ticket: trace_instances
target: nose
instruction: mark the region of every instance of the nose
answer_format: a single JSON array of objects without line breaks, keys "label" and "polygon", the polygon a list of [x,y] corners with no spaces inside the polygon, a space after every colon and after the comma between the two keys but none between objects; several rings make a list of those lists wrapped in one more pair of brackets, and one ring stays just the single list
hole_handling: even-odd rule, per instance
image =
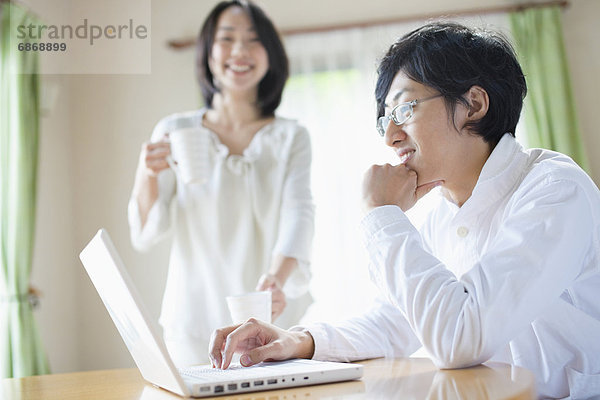
[{"label": "nose", "polygon": [[384,135],[386,145],[390,147],[395,147],[403,142],[407,137],[406,133],[403,129],[403,125],[397,126],[392,120],[388,126],[385,132],[385,137]]},{"label": "nose", "polygon": [[232,49],[232,54],[244,54],[246,53],[248,49],[246,43],[242,40],[238,40],[234,42]]}]

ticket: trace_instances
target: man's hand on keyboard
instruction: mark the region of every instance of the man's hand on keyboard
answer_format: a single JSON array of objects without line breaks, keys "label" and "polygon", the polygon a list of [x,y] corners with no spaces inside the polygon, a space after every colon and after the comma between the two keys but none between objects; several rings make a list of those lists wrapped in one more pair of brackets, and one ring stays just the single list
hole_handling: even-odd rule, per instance
[{"label": "man's hand on keyboard", "polygon": [[280,360],[295,358],[312,358],[314,351],[314,340],[308,331],[286,331],[275,326],[256,319],[252,318],[242,324],[218,329],[213,332],[209,347],[209,355],[213,368],[228,368],[234,353],[241,353],[240,363],[245,367],[257,364],[263,361]]}]

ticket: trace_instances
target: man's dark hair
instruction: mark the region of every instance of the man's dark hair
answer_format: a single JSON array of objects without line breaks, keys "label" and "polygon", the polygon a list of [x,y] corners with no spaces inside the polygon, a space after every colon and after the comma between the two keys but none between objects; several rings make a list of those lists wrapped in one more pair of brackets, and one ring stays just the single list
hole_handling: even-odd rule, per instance
[{"label": "man's dark hair", "polygon": [[261,9],[250,1],[240,0],[232,0],[219,2],[208,15],[200,31],[197,43],[197,75],[206,107],[211,107],[214,94],[219,91],[213,81],[213,77],[208,64],[215,37],[216,29],[220,15],[228,8],[234,6],[241,7],[247,14],[252,22],[257,34],[258,38],[266,50],[268,55],[269,69],[259,84],[258,91],[258,105],[262,116],[273,116],[281,101],[282,92],[289,74],[289,68],[288,59],[282,42],[276,29],[271,21]]},{"label": "man's dark hair", "polygon": [[456,23],[436,22],[428,24],[405,35],[392,45],[379,65],[375,95],[377,103],[377,117],[383,116],[385,111],[385,101],[394,77],[401,70],[411,79],[436,90],[444,97],[446,107],[453,118],[456,105],[460,102],[468,107],[469,103],[463,96],[472,86],[477,85],[485,89],[489,98],[489,109],[484,117],[465,126],[473,133],[480,136],[494,148],[504,133],[514,134],[527,90],[525,79],[513,49],[508,40],[498,33],[469,28]]}]

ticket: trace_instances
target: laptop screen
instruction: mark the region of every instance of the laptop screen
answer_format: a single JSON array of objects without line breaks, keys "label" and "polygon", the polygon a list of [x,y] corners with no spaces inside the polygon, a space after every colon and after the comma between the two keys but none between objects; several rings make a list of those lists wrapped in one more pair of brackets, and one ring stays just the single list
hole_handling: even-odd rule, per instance
[{"label": "laptop screen", "polygon": [[107,232],[101,229],[80,254],[80,258],[87,272],[141,373],[145,379],[172,391],[183,395],[187,394],[182,381],[173,364],[161,339],[143,307],[132,281],[128,275],[120,258]]}]

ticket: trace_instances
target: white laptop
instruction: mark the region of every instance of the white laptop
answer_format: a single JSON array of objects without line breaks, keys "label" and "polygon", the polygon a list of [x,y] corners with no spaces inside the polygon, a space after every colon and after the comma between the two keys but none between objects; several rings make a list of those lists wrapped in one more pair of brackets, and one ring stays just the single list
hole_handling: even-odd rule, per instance
[{"label": "white laptop", "polygon": [[307,360],[291,360],[279,362],[266,362],[250,367],[235,365],[226,370],[214,369],[209,365],[194,366],[183,370],[176,368],[169,355],[165,345],[154,324],[150,319],[130,278],[107,232],[101,228],[81,253],[80,258],[87,272],[140,371],[144,379],[152,384],[185,397],[205,397],[217,395],[259,391],[359,379],[364,371],[361,365]]}]

